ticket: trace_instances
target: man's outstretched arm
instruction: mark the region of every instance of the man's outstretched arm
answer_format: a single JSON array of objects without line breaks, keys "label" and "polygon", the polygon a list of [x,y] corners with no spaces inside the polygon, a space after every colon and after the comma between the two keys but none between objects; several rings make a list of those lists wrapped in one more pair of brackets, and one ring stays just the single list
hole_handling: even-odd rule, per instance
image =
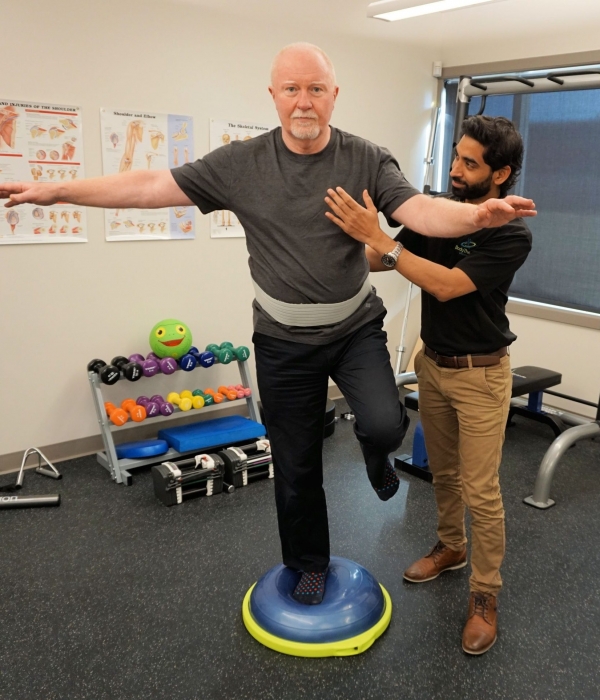
[{"label": "man's outstretched arm", "polygon": [[146,171],[140,170],[93,178],[56,183],[22,182],[13,182],[0,183],[0,199],[7,199],[3,206],[12,207],[26,203],[44,205],[51,205],[57,202],[63,202],[86,206],[120,209],[125,208],[159,208],[171,206],[188,206],[194,204],[178,186],[169,170]]},{"label": "man's outstretched arm", "polygon": [[[513,195],[500,199],[489,199],[479,205],[462,203],[443,198],[434,198],[424,195],[415,195],[399,207],[392,215],[393,219],[405,225],[412,230],[426,236],[452,238],[473,233],[483,228],[493,228],[503,226],[516,218],[536,216],[535,205],[532,200]],[[347,194],[340,188],[335,188],[340,197]]]}]

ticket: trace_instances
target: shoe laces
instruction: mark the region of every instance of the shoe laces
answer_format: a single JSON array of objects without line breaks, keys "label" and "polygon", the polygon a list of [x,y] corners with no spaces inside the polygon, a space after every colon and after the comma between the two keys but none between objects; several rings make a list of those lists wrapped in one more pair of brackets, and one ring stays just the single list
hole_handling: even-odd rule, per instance
[{"label": "shoe laces", "polygon": [[428,556],[432,557],[436,562],[439,557],[447,548],[441,541],[438,541]]},{"label": "shoe laces", "polygon": [[482,617],[485,621],[489,623],[487,615],[489,609],[490,597],[491,595],[479,592],[474,592],[474,609],[473,614]]}]

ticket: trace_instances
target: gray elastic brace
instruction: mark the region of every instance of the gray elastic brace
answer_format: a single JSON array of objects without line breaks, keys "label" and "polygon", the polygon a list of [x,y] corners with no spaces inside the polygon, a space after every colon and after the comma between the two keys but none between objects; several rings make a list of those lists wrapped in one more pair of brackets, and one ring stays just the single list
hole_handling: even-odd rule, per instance
[{"label": "gray elastic brace", "polygon": [[368,275],[359,292],[351,298],[341,302],[329,304],[320,303],[310,304],[296,304],[284,302],[274,299],[261,289],[253,279],[256,299],[264,311],[270,315],[275,321],[284,325],[300,327],[310,327],[328,325],[341,322],[353,314],[360,306],[371,291],[371,285]]}]

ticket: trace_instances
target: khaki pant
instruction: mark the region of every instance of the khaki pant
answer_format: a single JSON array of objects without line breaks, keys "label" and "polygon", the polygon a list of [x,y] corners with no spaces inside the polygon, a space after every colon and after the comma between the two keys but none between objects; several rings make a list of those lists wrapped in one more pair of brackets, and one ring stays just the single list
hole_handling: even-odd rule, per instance
[{"label": "khaki pant", "polygon": [[454,369],[440,368],[421,351],[414,360],[419,386],[419,408],[431,470],[438,512],[438,539],[451,549],[461,550],[467,542],[464,523],[465,505],[470,511],[472,540],[470,589],[474,591],[497,594],[502,583],[499,571],[505,550],[504,512],[500,490],[498,474],[511,395],[512,381],[509,356],[501,358],[500,363],[489,367]]}]

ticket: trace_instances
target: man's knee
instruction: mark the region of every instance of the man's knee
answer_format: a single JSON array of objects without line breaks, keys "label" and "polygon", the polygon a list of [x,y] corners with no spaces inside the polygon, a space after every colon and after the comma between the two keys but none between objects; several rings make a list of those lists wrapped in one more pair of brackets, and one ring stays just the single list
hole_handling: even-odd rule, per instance
[{"label": "man's knee", "polygon": [[356,429],[357,437],[362,444],[370,447],[378,451],[387,452],[391,452],[399,447],[407,431],[410,421],[404,407],[399,404],[397,411],[375,414],[357,424]]}]

